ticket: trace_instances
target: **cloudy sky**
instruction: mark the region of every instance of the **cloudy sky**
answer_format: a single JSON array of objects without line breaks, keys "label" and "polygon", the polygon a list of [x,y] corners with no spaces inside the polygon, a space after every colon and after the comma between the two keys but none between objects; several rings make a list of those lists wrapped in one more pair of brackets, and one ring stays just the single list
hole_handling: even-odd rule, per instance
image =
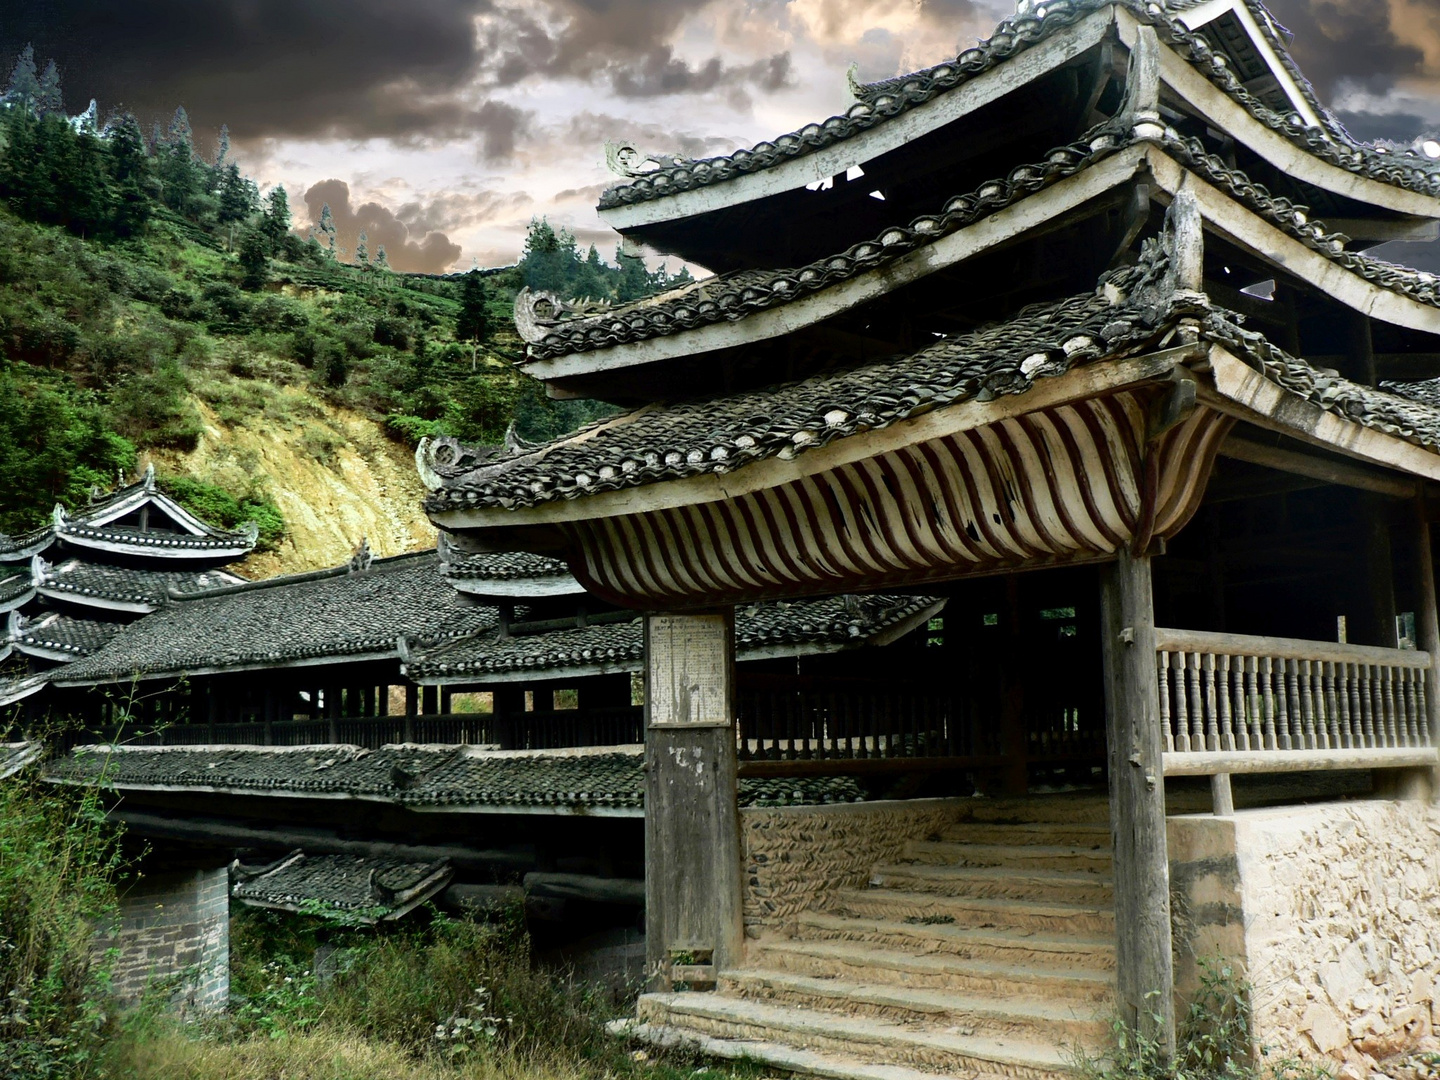
[{"label": "cloudy sky", "polygon": [[[941,60],[989,33],[1014,0],[124,0],[14,0],[0,21],[0,54],[6,67],[25,43],[58,62],[72,112],[96,97],[103,113],[123,105],[149,123],[184,105],[203,144],[227,123],[241,166],[265,188],[283,183],[301,224],[328,201],[340,225],[342,245],[363,226],[400,269],[440,271],[513,262],[531,216],[543,214],[611,257],[616,239],[593,213],[599,190],[609,182],[601,149],[606,139],[631,140],[643,149],[701,156],[730,150],[829,116],[847,107],[846,70],[854,62],[863,80],[882,78]],[[1272,11],[1296,34],[1295,53],[1319,91],[1360,137],[1405,139],[1440,128],[1440,0],[1272,0]]]}]

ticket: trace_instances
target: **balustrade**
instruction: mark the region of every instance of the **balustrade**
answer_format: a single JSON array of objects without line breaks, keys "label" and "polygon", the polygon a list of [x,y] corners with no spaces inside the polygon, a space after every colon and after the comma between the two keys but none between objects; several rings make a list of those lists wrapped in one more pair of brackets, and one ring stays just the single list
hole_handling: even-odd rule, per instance
[{"label": "balustrade", "polygon": [[1166,776],[1424,765],[1437,761],[1424,677],[1433,660],[1427,652],[1311,641],[1156,628],[1159,705]]}]

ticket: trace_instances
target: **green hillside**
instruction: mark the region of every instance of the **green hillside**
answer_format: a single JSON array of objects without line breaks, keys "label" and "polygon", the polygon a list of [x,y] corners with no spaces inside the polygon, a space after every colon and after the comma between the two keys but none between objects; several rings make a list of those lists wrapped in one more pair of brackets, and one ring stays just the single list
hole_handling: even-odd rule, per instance
[{"label": "green hillside", "polygon": [[[223,131],[216,160],[201,160],[182,109],[163,134],[147,140],[129,115],[66,117],[56,88],[42,90],[26,82],[24,56],[0,105],[0,397],[0,531],[14,533],[40,524],[55,503],[82,505],[94,485],[108,490],[145,455],[177,459],[201,440],[205,416],[228,429],[293,428],[302,451],[322,463],[334,458],[348,436],[320,421],[332,409],[373,420],[390,440],[410,446],[426,433],[445,432],[480,443],[498,441],[513,420],[527,439],[549,438],[604,412],[596,402],[548,402],[539,386],[512,366],[521,349],[510,319],[514,295],[523,284],[599,299],[631,299],[672,280],[618,254],[613,265],[542,220],[532,223],[524,256],[515,267],[436,278],[391,272],[382,248],[342,261],[325,218],[308,238],[293,231],[283,188],[262,195],[229,158]],[[273,547],[287,527],[272,495],[276,478],[257,461],[217,483],[160,472],[163,485],[220,524],[255,518]]]}]

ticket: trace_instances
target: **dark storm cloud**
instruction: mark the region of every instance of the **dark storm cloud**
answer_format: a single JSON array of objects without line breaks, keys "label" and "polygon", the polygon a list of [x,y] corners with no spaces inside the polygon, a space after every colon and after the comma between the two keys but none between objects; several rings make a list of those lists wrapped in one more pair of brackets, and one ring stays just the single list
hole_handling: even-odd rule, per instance
[{"label": "dark storm cloud", "polygon": [[726,87],[750,84],[763,91],[773,92],[791,84],[791,57],[787,51],[749,65],[725,66],[717,56],[696,67],[675,56],[670,45],[662,45],[633,63],[616,66],[609,72],[612,88],[621,97],[649,97],[680,93],[703,93]]},{"label": "dark storm cloud", "polygon": [[1340,111],[1337,115],[1348,131],[1356,138],[1367,141],[1386,140],[1408,144],[1432,126],[1425,118],[1413,114]]},{"label": "dark storm cloud", "polygon": [[213,129],[225,122],[238,139],[274,136],[455,137],[478,131],[490,155],[506,155],[523,125],[509,106],[463,104],[456,92],[470,82],[480,62],[474,17],[490,9],[490,0],[227,0],[56,0],[10,5],[0,24],[0,55],[11,57],[32,41],[38,57],[57,59],[72,111],[94,96],[105,110],[122,105],[147,116],[164,116],[183,103],[199,127]]},{"label": "dark storm cloud", "polygon": [[[329,179],[313,185],[305,192],[304,199],[312,224],[320,221],[323,205],[329,205],[335,223],[338,245],[353,254],[359,233],[364,229],[372,259],[380,246],[384,246],[390,266],[399,271],[439,273],[449,270],[460,256],[462,249],[442,232],[412,228],[394,211],[374,201],[351,208],[348,183],[337,179]],[[417,209],[414,220],[419,221],[422,215]]]},{"label": "dark storm cloud", "polygon": [[527,192],[482,191],[478,192],[445,192],[429,200],[419,200],[403,203],[394,214],[412,233],[420,235],[431,232],[443,232],[480,225],[509,217],[533,204],[534,200]]},{"label": "dark storm cloud", "polygon": [[1278,20],[1296,35],[1291,52],[1325,102],[1331,102],[1341,81],[1352,80],[1382,94],[1399,78],[1422,72],[1425,52],[1414,40],[1408,40],[1393,26],[1390,5],[1381,0],[1269,0],[1268,7]]}]

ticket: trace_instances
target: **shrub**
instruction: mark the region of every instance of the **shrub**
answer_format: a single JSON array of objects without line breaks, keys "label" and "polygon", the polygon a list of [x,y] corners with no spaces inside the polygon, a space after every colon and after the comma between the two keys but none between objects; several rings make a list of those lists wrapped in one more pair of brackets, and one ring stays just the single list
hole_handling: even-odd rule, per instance
[{"label": "shrub", "polygon": [[274,550],[284,538],[286,529],[283,517],[277,505],[256,486],[238,497],[223,488],[188,477],[164,477],[161,487],[187,509],[203,520],[221,527],[233,529],[253,520],[259,529],[257,551]]},{"label": "shrub", "polygon": [[184,374],[178,363],[172,359],[158,365],[153,372],[132,374],[119,382],[111,396],[111,412],[117,429],[138,445],[174,448],[189,451],[194,449],[203,433],[202,419],[187,397],[188,388]]},{"label": "shrub", "polygon": [[109,956],[93,954],[94,927],[106,924],[115,914],[115,884],[121,870],[117,830],[109,824],[95,791],[43,791],[14,777],[0,785],[0,1075],[25,1080],[85,1077],[97,1073],[110,1027],[105,1009]]}]

